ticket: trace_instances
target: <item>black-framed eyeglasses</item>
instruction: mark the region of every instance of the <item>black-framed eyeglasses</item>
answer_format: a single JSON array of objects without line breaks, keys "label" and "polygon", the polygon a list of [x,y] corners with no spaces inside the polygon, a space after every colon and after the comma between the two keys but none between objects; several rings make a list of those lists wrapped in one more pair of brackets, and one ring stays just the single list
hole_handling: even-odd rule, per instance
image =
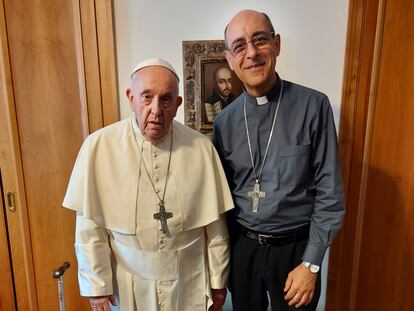
[{"label": "black-framed eyeglasses", "polygon": [[235,40],[237,41],[233,42],[229,49],[228,49],[233,56],[238,56],[242,55],[247,51],[247,47],[248,43],[252,43],[257,49],[260,49],[266,46],[275,35],[275,31],[270,33],[263,33],[253,36],[251,40],[247,41],[243,39]]}]

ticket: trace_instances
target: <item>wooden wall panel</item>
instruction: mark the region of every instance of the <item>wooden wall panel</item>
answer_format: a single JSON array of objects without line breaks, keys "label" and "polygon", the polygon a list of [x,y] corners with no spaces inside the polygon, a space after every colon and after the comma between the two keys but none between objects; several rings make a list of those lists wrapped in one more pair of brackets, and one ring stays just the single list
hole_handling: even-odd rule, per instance
[{"label": "wooden wall panel", "polygon": [[79,65],[81,75],[79,79],[85,79],[86,94],[88,115],[89,115],[89,132],[92,132],[102,127],[103,121],[103,115],[101,103],[102,102],[100,78],[99,67],[99,59],[98,40],[96,30],[96,22],[95,1],[88,0],[76,2],[81,15],[79,18],[81,29],[82,39],[79,43],[79,52],[83,54],[83,58],[78,59],[83,62]]},{"label": "wooden wall panel", "polygon": [[[101,86],[102,101],[105,103],[109,102],[118,104],[119,100],[118,101],[117,73],[115,61],[116,60],[115,53],[116,46],[115,41],[114,25],[113,16],[113,5],[112,0],[101,0],[99,1],[95,1],[97,30],[100,66]],[[118,105],[103,105],[103,124],[108,125],[119,120],[119,109]]]},{"label": "wooden wall panel", "polygon": [[89,125],[89,131],[93,132],[101,127],[110,124],[119,120],[118,91],[116,63],[116,58],[113,15],[113,5],[111,0],[103,0],[97,1],[91,0],[79,1],[79,6],[81,14],[82,48],[84,59],[84,65],[79,66],[84,69],[84,74],[86,78],[86,93],[88,105]]}]

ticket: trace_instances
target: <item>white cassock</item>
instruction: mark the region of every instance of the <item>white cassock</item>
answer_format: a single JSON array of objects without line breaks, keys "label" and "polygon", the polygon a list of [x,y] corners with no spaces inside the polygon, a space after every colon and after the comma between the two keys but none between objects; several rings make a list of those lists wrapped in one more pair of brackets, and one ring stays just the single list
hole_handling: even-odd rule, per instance
[{"label": "white cassock", "polygon": [[[152,216],[158,212],[159,201],[149,180],[150,176],[155,188],[162,199],[168,163],[171,132],[159,143],[154,145],[144,140],[135,122],[135,118],[130,118],[106,127],[88,136],[80,151],[71,176],[63,206],[77,211],[75,251],[78,261],[78,278],[82,296],[102,296],[114,293],[117,297],[120,310],[139,310],[144,311],[161,310],[188,311],[205,310],[212,304],[210,288],[225,288],[228,280],[229,246],[224,213],[234,207],[232,197],[217,153],[207,137],[173,120],[173,143],[168,181],[165,194],[165,210],[174,214],[166,221],[172,237],[166,236],[160,229],[160,222]],[[149,175],[146,172],[137,148],[141,150]]]}]

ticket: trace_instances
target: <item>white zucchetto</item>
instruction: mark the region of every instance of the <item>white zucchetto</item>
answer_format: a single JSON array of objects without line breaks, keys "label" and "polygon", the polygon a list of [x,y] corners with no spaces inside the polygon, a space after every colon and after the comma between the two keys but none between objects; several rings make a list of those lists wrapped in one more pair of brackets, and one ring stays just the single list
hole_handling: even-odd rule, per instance
[{"label": "white zucchetto", "polygon": [[136,72],[143,68],[153,66],[160,66],[165,68],[169,70],[177,77],[178,81],[180,80],[177,74],[172,65],[168,62],[162,59],[158,58],[149,58],[139,63],[133,70],[131,74],[131,79],[135,72]]}]

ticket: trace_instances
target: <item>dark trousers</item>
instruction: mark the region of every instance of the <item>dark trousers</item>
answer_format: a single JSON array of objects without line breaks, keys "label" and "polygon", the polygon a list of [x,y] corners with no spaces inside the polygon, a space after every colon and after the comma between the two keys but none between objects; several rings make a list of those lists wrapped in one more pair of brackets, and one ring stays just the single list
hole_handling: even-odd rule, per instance
[{"label": "dark trousers", "polygon": [[268,294],[270,298],[270,303],[273,311],[296,310],[307,311],[316,310],[320,294],[320,273],[319,271],[314,297],[312,301],[309,305],[298,308],[288,306],[288,304],[284,299],[285,294],[283,290],[289,272],[302,262],[301,258],[306,246],[307,239],[282,246],[276,246],[263,244],[259,244],[258,241],[245,237],[239,230],[231,230],[231,255],[229,288],[232,296],[233,311],[266,311],[269,303]]}]

